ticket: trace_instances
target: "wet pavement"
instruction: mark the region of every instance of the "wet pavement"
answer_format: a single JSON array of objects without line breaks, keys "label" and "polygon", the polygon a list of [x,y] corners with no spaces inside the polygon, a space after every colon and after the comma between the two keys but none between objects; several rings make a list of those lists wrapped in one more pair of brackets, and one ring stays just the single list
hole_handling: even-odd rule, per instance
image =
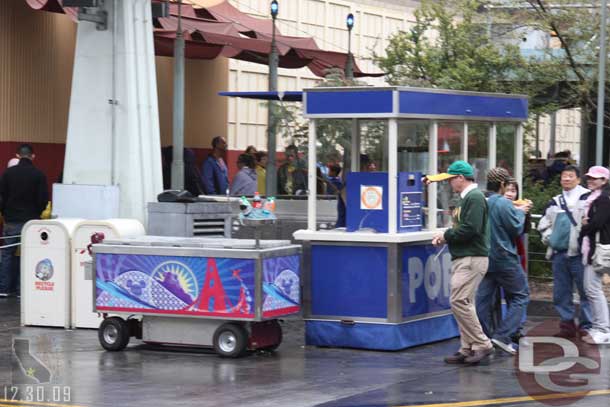
[{"label": "wet pavement", "polygon": [[[91,407],[148,406],[328,406],[410,406],[414,405],[479,406],[487,405],[520,406],[545,405],[528,399],[528,394],[538,394],[545,378],[560,384],[546,401],[549,405],[610,406],[610,348],[578,347],[576,356],[584,356],[598,365],[597,369],[576,371],[580,378],[569,370],[546,374],[516,374],[516,358],[497,352],[487,364],[469,367],[450,366],[443,363],[443,356],[453,353],[459,344],[456,339],[396,352],[384,352],[310,347],[304,345],[304,324],[296,319],[283,321],[284,341],[276,353],[258,352],[239,359],[222,359],[210,351],[150,348],[133,340],[125,351],[113,353],[101,350],[95,330],[68,330],[48,328],[19,327],[19,303],[12,299],[0,299],[0,400],[0,406],[86,406]],[[574,391],[578,385],[585,385],[584,390],[598,390],[579,400],[567,398],[561,390]],[[543,318],[538,318],[528,325],[534,330],[543,325],[555,327],[555,323]],[[18,386],[23,391],[16,395]]]}]

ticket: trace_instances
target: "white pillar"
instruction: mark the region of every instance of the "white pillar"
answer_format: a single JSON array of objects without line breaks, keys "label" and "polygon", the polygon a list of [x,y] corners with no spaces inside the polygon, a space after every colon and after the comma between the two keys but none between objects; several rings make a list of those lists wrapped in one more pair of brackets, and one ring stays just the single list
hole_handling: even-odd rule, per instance
[{"label": "white pillar", "polygon": [[496,168],[497,145],[496,141],[497,131],[496,123],[495,122],[490,126],[489,141],[489,168]]},{"label": "white pillar", "polygon": [[521,123],[517,126],[515,138],[515,155],[514,159],[515,165],[514,172],[514,176],[518,184],[521,192],[523,189],[523,152],[523,138],[524,132],[523,123]]},{"label": "white pillar", "polygon": [[397,194],[397,176],[398,172],[397,151],[398,123],[396,118],[389,119],[388,134],[388,217],[388,234],[397,233],[397,220],[398,212],[397,203],[398,199]]},{"label": "white pillar", "polygon": [[146,202],[156,201],[156,195],[162,191],[162,181],[159,122],[152,20],[150,0],[114,0],[105,2],[104,7],[108,14],[108,31],[98,31],[93,23],[79,21],[78,26],[64,169],[64,183],[87,185],[117,185],[120,189],[120,203],[119,216],[146,221]]},{"label": "white pillar", "polygon": [[[430,122],[429,129],[429,163],[428,174],[436,174],[438,171],[438,122],[435,120]],[[428,229],[433,230],[437,229],[437,195],[438,183],[432,183],[428,185]]]},{"label": "white pillar", "polygon": [[469,129],[468,122],[464,122],[463,127],[462,149],[462,159],[467,162],[468,162],[468,141],[469,143],[468,137],[468,133]]},{"label": "white pillar", "polygon": [[309,123],[308,157],[308,230],[312,231],[316,231],[317,218],[316,209],[317,192],[316,171],[317,152],[316,149],[317,140],[316,131],[316,120],[310,120]]},{"label": "white pillar", "polygon": [[352,119],[351,126],[351,172],[360,172],[360,139],[359,130],[358,119]]}]

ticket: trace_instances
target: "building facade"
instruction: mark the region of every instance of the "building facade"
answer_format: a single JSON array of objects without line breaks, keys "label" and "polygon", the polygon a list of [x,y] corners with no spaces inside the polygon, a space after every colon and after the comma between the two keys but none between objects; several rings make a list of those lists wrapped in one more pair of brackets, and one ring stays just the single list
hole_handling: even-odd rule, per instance
[{"label": "building facade", "polygon": [[[9,161],[19,143],[32,143],[36,151],[36,163],[47,173],[50,183],[59,180],[62,172],[69,111],[69,105],[76,33],[76,25],[67,15],[33,11],[24,0],[0,1],[0,130],[0,163]],[[266,135],[267,112],[265,105],[255,101],[234,100],[218,96],[218,92],[227,90],[242,91],[268,89],[267,66],[219,57],[213,60],[187,60],[186,67],[185,124],[185,146],[194,149],[199,163],[203,159],[214,136],[222,135],[227,137],[229,145],[228,163],[234,172],[234,158],[250,144],[266,150]],[[359,1],[327,0],[280,0],[279,30],[286,35],[313,37],[322,49],[347,52],[348,33],[345,23],[347,13],[354,13],[356,21],[352,34],[352,49],[363,71],[376,71],[371,59],[372,51],[383,53],[388,35],[409,26],[417,2],[408,0],[363,0]],[[173,58],[156,57],[161,137],[163,147],[171,144],[172,136]],[[279,90],[296,90],[315,85],[320,79],[305,68],[297,70],[280,69]],[[244,12],[256,17],[269,18],[269,0],[231,0],[232,4]],[[195,4],[208,5],[216,0],[195,0]],[[278,139],[278,151],[283,150],[284,140]],[[373,84],[383,83],[378,79],[367,81]]]},{"label": "building facade", "polygon": [[[50,182],[59,181],[62,170],[67,128],[76,31],[76,24],[66,15],[34,11],[22,0],[0,1],[0,134],[0,167],[12,157],[17,146],[24,142],[32,143],[36,151],[36,162],[47,174]],[[267,105],[258,101],[220,97],[219,91],[259,91],[268,89],[268,66],[219,57],[213,60],[186,60],[185,145],[195,151],[198,162],[202,161],[210,147],[211,139],[218,135],[226,136],[229,144],[228,164],[234,173],[236,157],[250,144],[266,151]],[[390,36],[400,30],[407,30],[414,21],[413,14],[420,2],[409,0],[283,0],[280,4],[277,27],[283,35],[313,37],[322,49],[346,52],[348,48],[348,31],[345,23],[348,12],[355,15],[355,24],[352,31],[351,48],[361,69],[367,72],[378,71],[372,60],[373,53],[383,54]],[[173,58],[157,57],[156,64],[162,146],[170,145],[172,138]],[[578,112],[571,111],[558,113],[555,151],[566,150],[579,151],[580,127]],[[305,68],[295,70],[279,69],[279,90],[295,90],[315,86],[321,79]],[[269,0],[229,0],[241,11],[260,18],[269,18]],[[550,149],[550,119],[542,117],[539,135],[539,147],[544,157]],[[370,85],[383,85],[383,78],[365,78]],[[288,140],[278,137],[277,151],[282,151]],[[204,7],[219,0],[194,0]],[[532,46],[530,39],[523,46]]]},{"label": "building facade", "polygon": [[[378,72],[372,60],[373,53],[380,55],[385,51],[390,36],[400,30],[406,30],[413,21],[413,14],[419,2],[392,0],[383,1],[301,0],[280,1],[280,12],[278,16],[278,27],[282,34],[294,36],[312,36],[320,47],[326,50],[348,52],[348,31],[346,25],[346,17],[351,12],[355,18],[355,23],[352,33],[351,48],[361,69],[366,72]],[[253,145],[260,149],[266,149],[267,109],[265,104],[257,101],[241,99],[230,99],[229,104],[228,133],[230,149],[243,150],[249,145]],[[229,88],[233,91],[259,91],[268,89],[268,66],[236,60],[229,60]],[[279,69],[278,90],[297,90],[315,86],[322,79],[313,75],[307,68],[297,70]],[[231,2],[242,11],[261,18],[268,16],[269,2],[258,0],[235,0]],[[373,85],[383,85],[383,78],[372,79],[367,77],[364,81]],[[278,151],[282,151],[286,141],[278,137]]]}]

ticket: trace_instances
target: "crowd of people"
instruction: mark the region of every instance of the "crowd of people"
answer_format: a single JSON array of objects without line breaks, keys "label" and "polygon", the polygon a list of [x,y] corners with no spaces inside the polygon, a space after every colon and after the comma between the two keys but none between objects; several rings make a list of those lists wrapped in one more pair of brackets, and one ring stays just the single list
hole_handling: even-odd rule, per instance
[{"label": "crowd of people", "polygon": [[[446,173],[425,177],[427,183],[448,180],[453,191],[461,197],[453,212],[453,226],[434,237],[433,244],[437,246],[447,245],[452,259],[452,272],[450,284],[450,305],[458,325],[461,339],[460,349],[454,354],[445,358],[445,363],[469,365],[479,363],[490,355],[495,347],[512,355],[517,353],[529,299],[529,290],[523,262],[524,254],[522,237],[527,231],[532,202],[519,198],[518,184],[505,168],[492,168],[487,175],[487,197],[475,182],[473,168],[465,161],[456,161],[450,165]],[[572,165],[564,165],[560,171],[561,193],[549,201],[538,226],[543,243],[548,247],[547,258],[552,261],[554,306],[561,319],[556,336],[566,338],[579,338],[585,342],[595,345],[610,344],[610,321],[607,301],[602,286],[603,273],[610,273],[610,245],[610,219],[610,170],[600,166],[593,166],[585,173],[587,189],[580,185],[580,170]],[[499,292],[503,292],[507,307],[503,317],[494,323],[494,311]],[[578,314],[573,298],[574,285],[581,299]]]},{"label": "crowd of people", "polygon": [[[259,151],[253,146],[248,146],[244,152],[237,157],[236,163],[237,171],[230,181],[229,167],[226,161],[227,149],[226,140],[222,137],[215,137],[212,141],[212,149],[203,162],[200,168],[197,167],[194,152],[190,149],[184,148],[185,189],[195,196],[204,194],[211,195],[252,196],[257,192],[261,195],[266,195],[266,186],[268,154],[264,151]],[[308,187],[307,174],[307,164],[300,155],[297,145],[292,144],[286,147],[281,163],[277,169],[277,195],[306,195]],[[343,181],[340,175],[342,170],[340,162],[332,161],[326,164],[319,164],[317,170],[317,194],[322,195],[340,195],[343,188]],[[170,189],[171,180],[172,146],[164,148],[162,152],[163,163],[164,189]]]},{"label": "crowd of people", "polygon": [[[257,192],[262,195],[266,195],[266,177],[268,154],[263,151],[259,151],[253,146],[248,146],[246,150],[238,156],[236,163],[238,171],[230,182],[229,177],[229,167],[226,161],[227,145],[225,138],[220,136],[213,139],[211,145],[212,149],[199,169],[195,162],[195,156],[192,150],[185,148],[184,155],[185,189],[195,196],[200,195],[224,195],[229,194],[233,196],[253,195]],[[305,195],[307,190],[307,171],[306,164],[299,156],[298,148],[294,145],[289,145],[285,150],[283,162],[277,170],[277,195]],[[169,190],[171,183],[172,146],[164,148],[162,152],[164,183],[164,188]]]}]

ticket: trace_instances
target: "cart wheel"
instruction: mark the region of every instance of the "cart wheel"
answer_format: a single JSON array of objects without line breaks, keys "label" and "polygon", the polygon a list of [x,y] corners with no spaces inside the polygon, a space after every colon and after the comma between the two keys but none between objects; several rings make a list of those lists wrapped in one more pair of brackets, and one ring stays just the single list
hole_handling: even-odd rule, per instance
[{"label": "cart wheel", "polygon": [[101,324],[98,330],[98,338],[103,348],[109,351],[119,351],[124,349],[128,345],[130,338],[129,326],[122,318],[116,317],[112,317],[104,320]]},{"label": "cart wheel", "polygon": [[283,335],[282,328],[281,326],[277,320],[274,320],[270,321],[272,329],[276,331],[275,334],[277,337],[277,341],[275,344],[262,348],[263,349],[267,351],[275,351],[281,344],[283,339]]},{"label": "cart wheel", "polygon": [[215,332],[213,338],[213,346],[216,353],[223,357],[229,357],[234,358],[238,357],[246,350],[248,335],[243,326],[235,323],[227,323],[220,326]]}]

